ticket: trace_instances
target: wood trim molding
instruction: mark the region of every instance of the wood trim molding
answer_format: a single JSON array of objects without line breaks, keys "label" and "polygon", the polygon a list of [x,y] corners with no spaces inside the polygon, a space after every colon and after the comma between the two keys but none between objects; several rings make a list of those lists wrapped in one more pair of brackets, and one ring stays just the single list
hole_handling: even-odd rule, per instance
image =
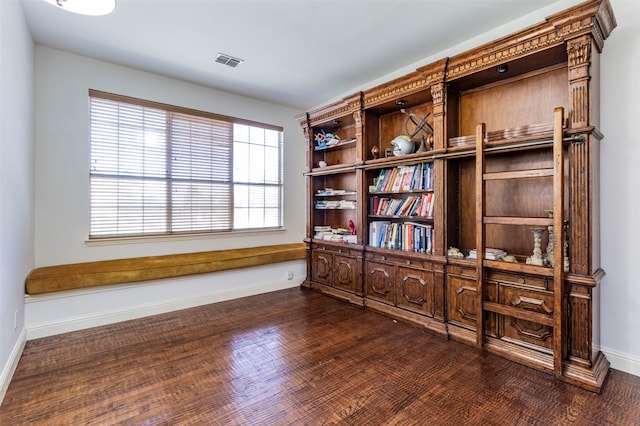
[{"label": "wood trim molding", "polygon": [[[342,119],[350,113],[360,110],[362,102],[362,94],[358,91],[356,94],[346,97],[341,100],[321,108],[312,112],[308,113],[308,125],[313,126],[321,124],[338,118]],[[301,119],[298,120],[303,123]]]},{"label": "wood trim molding", "polygon": [[508,61],[559,45],[570,39],[590,34],[600,51],[604,41],[616,25],[615,18],[608,0],[603,1],[590,1],[564,12],[547,17],[545,21],[517,33],[512,34],[459,55],[450,58],[446,73],[446,80],[450,81]]}]

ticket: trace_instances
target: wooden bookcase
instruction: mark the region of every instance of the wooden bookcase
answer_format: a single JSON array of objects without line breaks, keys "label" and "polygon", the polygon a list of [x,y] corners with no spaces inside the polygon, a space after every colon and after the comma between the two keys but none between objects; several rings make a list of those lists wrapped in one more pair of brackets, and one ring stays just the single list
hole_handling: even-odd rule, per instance
[{"label": "wooden bookcase", "polygon": [[[589,1],[549,17],[541,23],[463,53],[428,64],[404,76],[297,117],[303,129],[307,145],[307,222],[308,274],[303,285],[527,365],[593,391],[600,391],[610,364],[597,348],[599,337],[599,286],[604,273],[599,260],[599,144],[603,137],[599,130],[599,55],[616,22],[608,0]],[[413,135],[414,153],[394,156],[392,142],[398,135]],[[347,238],[333,235],[322,229],[349,229],[349,221],[356,233]],[[322,134],[338,135],[341,142],[321,147]]]}]

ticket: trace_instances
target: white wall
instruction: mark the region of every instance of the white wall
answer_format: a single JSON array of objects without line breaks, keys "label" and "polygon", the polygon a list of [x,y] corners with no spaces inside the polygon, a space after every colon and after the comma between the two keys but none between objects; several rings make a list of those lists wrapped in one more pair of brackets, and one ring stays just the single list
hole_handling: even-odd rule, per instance
[{"label": "white wall", "polygon": [[[128,257],[169,254],[285,243],[301,242],[305,232],[305,204],[300,202],[306,189],[302,177],[304,162],[304,144],[302,131],[294,117],[296,110],[161,76],[37,45],[35,50],[36,78],[36,131],[36,266],[41,266]],[[89,231],[89,129],[88,92],[90,88],[282,126],[284,130],[285,171],[284,212],[285,231],[237,234],[197,238],[169,239],[161,241],[91,246],[85,244]]]},{"label": "white wall", "polygon": [[640,240],[640,224],[638,220],[640,209],[640,168],[637,163],[640,158],[640,145],[637,134],[640,117],[640,82],[637,71],[640,67],[640,2],[633,0],[611,0],[618,26],[607,40],[601,58],[601,129],[605,137],[601,146],[601,219],[602,265],[607,274],[601,285],[601,348],[614,367],[640,376],[640,288],[636,282],[637,269],[639,258],[637,253]]},{"label": "white wall", "polygon": [[33,230],[33,87],[33,43],[23,18],[21,3],[17,0],[1,0],[0,5],[0,373],[0,402],[3,397],[20,355],[24,342],[24,280],[34,263]]}]

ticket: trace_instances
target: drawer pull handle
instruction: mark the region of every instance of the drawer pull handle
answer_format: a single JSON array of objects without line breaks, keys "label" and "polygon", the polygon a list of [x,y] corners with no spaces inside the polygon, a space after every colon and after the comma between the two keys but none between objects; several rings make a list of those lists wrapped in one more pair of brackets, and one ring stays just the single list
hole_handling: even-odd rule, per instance
[{"label": "drawer pull handle", "polygon": [[525,283],[525,279],[523,277],[519,277],[518,279],[518,283],[523,284]]}]

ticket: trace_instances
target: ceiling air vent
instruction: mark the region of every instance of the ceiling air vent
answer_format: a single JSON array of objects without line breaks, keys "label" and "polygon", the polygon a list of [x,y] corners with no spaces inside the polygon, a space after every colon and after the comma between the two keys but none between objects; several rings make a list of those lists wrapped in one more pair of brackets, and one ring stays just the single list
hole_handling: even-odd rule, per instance
[{"label": "ceiling air vent", "polygon": [[215,62],[226,65],[232,67],[236,67],[242,63],[243,61],[242,59],[236,58],[222,53],[218,53],[215,59]]}]

